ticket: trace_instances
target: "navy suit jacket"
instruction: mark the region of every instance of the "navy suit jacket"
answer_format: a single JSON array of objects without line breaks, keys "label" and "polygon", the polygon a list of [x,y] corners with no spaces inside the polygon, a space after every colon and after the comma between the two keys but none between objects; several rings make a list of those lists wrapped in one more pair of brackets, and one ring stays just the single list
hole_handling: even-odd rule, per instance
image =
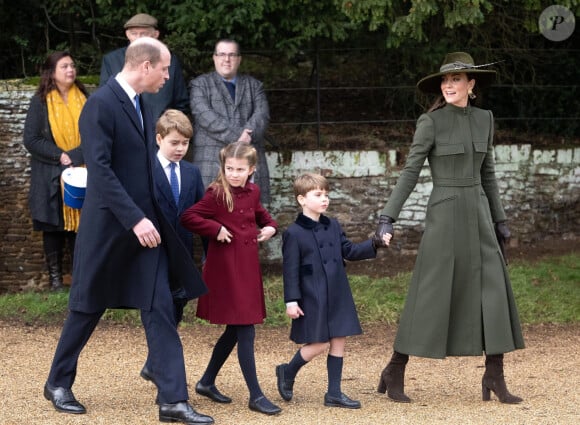
[{"label": "navy suit jacket", "polygon": [[157,201],[167,221],[173,226],[182,242],[188,250],[191,256],[193,256],[193,234],[182,226],[179,221],[181,213],[204,197],[205,192],[200,172],[198,167],[186,161],[180,161],[181,187],[179,201],[177,205],[174,200],[169,182],[159,160],[155,160],[154,176]]},{"label": "navy suit jacket", "polygon": [[[88,172],[87,186],[75,249],[73,272],[73,280],[69,297],[70,310],[93,313],[109,308],[136,308],[149,310],[151,307],[160,255],[165,251],[169,262],[170,280],[184,289],[189,298],[194,298],[206,292],[206,288],[191,258],[173,229],[161,212],[154,195],[153,170],[156,148],[155,143],[154,120],[146,104],[142,104],[143,128],[133,103],[115,79],[111,78],[105,86],[99,88],[89,97],[80,116],[79,123],[83,151]],[[142,248],[132,229],[144,216],[150,219],[159,230],[162,240],[161,245],[155,248]]]}]

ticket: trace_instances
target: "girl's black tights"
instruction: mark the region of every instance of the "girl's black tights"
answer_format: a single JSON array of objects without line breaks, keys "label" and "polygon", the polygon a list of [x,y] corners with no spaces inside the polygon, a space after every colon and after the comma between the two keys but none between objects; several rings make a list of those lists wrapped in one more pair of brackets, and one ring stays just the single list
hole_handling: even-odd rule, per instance
[{"label": "girl's black tights", "polygon": [[254,325],[227,325],[225,330],[218,340],[215,346],[209,363],[200,381],[204,385],[210,385],[215,384],[215,380],[220,370],[232,351],[237,342],[238,345],[238,360],[252,400],[264,395],[258,383],[255,362],[254,350],[255,330]]}]

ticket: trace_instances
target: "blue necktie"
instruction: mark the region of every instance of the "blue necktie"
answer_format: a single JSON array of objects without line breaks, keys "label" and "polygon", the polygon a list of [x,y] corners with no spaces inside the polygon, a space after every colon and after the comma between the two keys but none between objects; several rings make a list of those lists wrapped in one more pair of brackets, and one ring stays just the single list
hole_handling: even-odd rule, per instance
[{"label": "blue necktie", "polygon": [[176,167],[176,163],[171,161],[170,166],[170,183],[171,189],[176,205],[178,205],[179,201],[179,184],[177,176],[175,169]]},{"label": "blue necktie", "polygon": [[138,94],[134,96],[135,102],[135,106],[137,114],[140,120],[141,125],[143,128],[143,121],[140,104],[140,97]]},{"label": "blue necktie", "polygon": [[235,84],[231,82],[225,81],[224,82],[233,101],[234,99],[235,101]]}]

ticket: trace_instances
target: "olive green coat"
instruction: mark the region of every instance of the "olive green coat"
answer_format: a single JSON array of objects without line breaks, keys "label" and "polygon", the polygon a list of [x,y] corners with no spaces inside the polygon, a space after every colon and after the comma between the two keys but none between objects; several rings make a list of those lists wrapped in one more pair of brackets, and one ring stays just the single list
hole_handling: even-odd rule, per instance
[{"label": "olive green coat", "polygon": [[429,164],[433,181],[433,190],[428,201],[425,226],[394,348],[397,352],[424,357],[436,358],[465,355],[498,354],[524,347],[520,324],[508,274],[494,231],[494,223],[506,220],[496,181],[493,153],[493,117],[491,112],[470,106],[462,108],[447,104],[444,108],[422,115],[418,120],[415,135],[405,166],[388,202],[382,213],[396,219],[404,203],[414,188],[426,158]]}]

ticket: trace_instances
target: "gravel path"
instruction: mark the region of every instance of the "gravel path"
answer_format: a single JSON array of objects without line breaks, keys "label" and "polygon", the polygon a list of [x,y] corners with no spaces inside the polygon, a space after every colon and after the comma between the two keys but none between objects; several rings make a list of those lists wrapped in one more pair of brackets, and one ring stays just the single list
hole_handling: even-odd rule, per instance
[{"label": "gravel path", "polygon": [[[457,424],[580,424],[580,355],[580,324],[565,326],[545,325],[524,328],[527,348],[507,355],[505,372],[509,390],[525,399],[521,405],[503,405],[493,396],[490,402],[481,402],[481,377],[483,373],[483,357],[449,358],[443,361],[412,358],[407,369],[406,392],[414,401],[410,404],[399,404],[376,392],[378,377],[390,354],[395,328],[381,325],[365,326],[365,335],[348,339],[342,385],[344,392],[362,402],[362,410],[349,410],[323,407],[322,401],[326,388],[325,358],[317,358],[299,373],[295,387],[295,399],[287,404],[277,394],[274,369],[276,365],[289,359],[297,347],[288,340],[288,330],[258,327],[256,346],[257,367],[261,384],[267,396],[284,409],[280,415],[270,418],[247,409],[247,391],[235,357],[230,358],[218,378],[218,388],[235,400],[231,405],[218,405],[194,393],[193,386],[203,371],[214,343],[223,328],[215,326],[191,325],[181,329],[190,386],[191,402],[197,410],[213,416],[218,424]],[[77,397],[88,409],[88,414],[77,416],[57,413],[43,397],[42,390],[60,331],[58,327],[40,328],[0,323],[0,425],[33,424],[83,425],[88,424],[158,424],[158,411],[154,403],[155,387],[138,376],[146,354],[145,338],[142,329],[110,325],[100,325],[82,354],[74,390]]]}]

